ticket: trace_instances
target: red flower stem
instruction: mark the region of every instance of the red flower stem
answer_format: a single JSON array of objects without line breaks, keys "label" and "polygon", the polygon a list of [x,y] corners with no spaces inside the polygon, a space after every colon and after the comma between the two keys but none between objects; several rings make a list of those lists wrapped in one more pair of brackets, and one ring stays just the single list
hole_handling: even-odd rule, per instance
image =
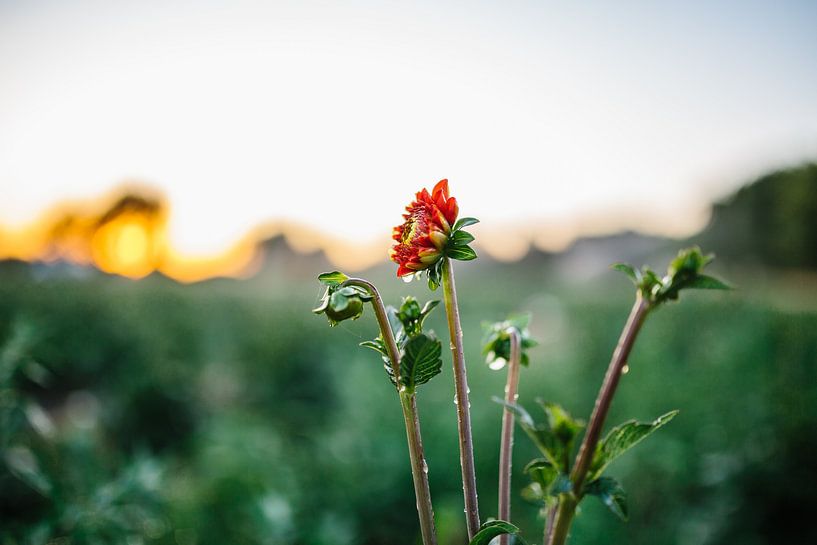
[{"label": "red flower stem", "polygon": [[573,486],[573,492],[561,496],[554,526],[549,541],[550,545],[561,545],[565,543],[578,501],[582,495],[582,488],[598,444],[602,428],[622,373],[636,338],[651,307],[650,303],[638,293],[630,314],[613,354],[595,404],[586,433],[581,444],[578,455],[570,476]]},{"label": "red flower stem", "polygon": [[467,531],[469,540],[479,531],[480,524],[473,449],[466,368],[463,349],[462,334],[455,284],[451,260],[445,256],[442,271],[442,280],[452,355],[455,390],[455,398],[458,426],[460,456]]},{"label": "red flower stem", "polygon": [[[514,413],[506,406],[503,413],[501,437],[499,469],[498,500],[498,516],[500,520],[510,521],[510,503],[511,471],[514,429]],[[508,364],[508,372],[505,390],[505,402],[509,404],[516,403],[518,396],[517,391],[519,379],[521,349],[519,332],[514,328],[510,328],[508,332],[510,337],[510,360]],[[509,545],[509,535],[504,534],[499,537],[499,545]]]},{"label": "red flower stem", "polygon": [[[405,423],[414,488],[423,544],[428,545],[437,545],[437,541],[429,483],[427,466],[425,461],[415,394],[413,390],[409,391],[403,386],[399,386],[398,390]],[[386,345],[389,355],[395,380],[400,384],[400,353],[391,328],[386,310],[379,292],[373,284],[365,280],[357,278],[350,278],[342,285],[352,285],[364,288],[372,295],[372,303],[381,333]]]}]

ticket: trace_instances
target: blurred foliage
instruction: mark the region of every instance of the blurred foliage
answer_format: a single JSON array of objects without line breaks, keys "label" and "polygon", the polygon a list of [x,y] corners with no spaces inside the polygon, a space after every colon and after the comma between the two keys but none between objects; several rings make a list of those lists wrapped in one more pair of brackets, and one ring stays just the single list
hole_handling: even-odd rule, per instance
[{"label": "blurred foliage", "polygon": [[[0,292],[0,523],[3,545],[44,543],[307,544],[412,544],[418,541],[410,474],[399,408],[376,355],[355,346],[377,330],[372,316],[330,331],[321,318],[310,315],[314,285],[267,292],[257,283],[219,281],[184,287],[156,277],[139,282],[100,276],[76,279],[39,278],[35,273],[3,274]],[[808,515],[817,495],[815,424],[817,400],[817,313],[791,312],[745,299],[738,293],[713,298],[691,294],[687,303],[656,312],[638,341],[610,419],[647,418],[677,406],[682,412],[665,432],[614,464],[616,475],[629,491],[630,523],[622,524],[604,512],[601,503],[586,505],[573,534],[575,544],[814,543],[817,537]],[[543,342],[529,351],[533,363],[520,385],[522,403],[538,397],[560,401],[572,414],[588,415],[630,301],[631,287],[611,271],[597,291],[552,281],[513,286],[502,301],[479,289],[483,276],[477,271],[461,275],[460,291],[470,372],[478,477],[483,518],[494,512],[501,408],[489,398],[501,393],[503,377],[480,365],[480,320],[517,309],[533,313],[531,334]],[[441,543],[465,543],[450,370],[444,365],[446,379],[428,383],[418,399]],[[529,481],[522,468],[537,452],[520,440],[515,453],[513,521],[532,537],[541,529],[536,505],[526,503],[519,493]],[[406,288],[425,298],[423,285],[383,281],[386,300],[394,300]],[[429,326],[444,331],[442,314],[429,316]]]},{"label": "blurred foliage", "polygon": [[[84,544],[269,545],[415,545],[419,538],[402,415],[377,353],[356,347],[378,333],[372,312],[330,330],[323,319],[308,312],[320,302],[320,288],[300,269],[322,270],[291,256],[250,281],[212,281],[184,287],[157,276],[136,282],[86,272],[58,274],[48,267],[0,264],[0,545]],[[817,531],[810,518],[817,496],[817,307],[813,279],[792,284],[772,270],[738,276],[735,268],[723,274],[741,286],[735,293],[690,293],[683,304],[656,310],[640,335],[610,414],[610,421],[647,420],[677,407],[681,411],[671,424],[610,467],[628,492],[629,523],[620,523],[601,502],[586,502],[572,533],[573,545],[628,543],[636,545],[817,544]],[[537,398],[556,401],[572,414],[586,419],[631,303],[633,286],[601,263],[577,284],[565,279],[556,256],[530,256],[517,265],[487,261],[458,265],[457,273],[470,385],[477,471],[483,520],[495,513],[501,406],[489,400],[503,391],[505,377],[481,364],[481,322],[524,311],[533,315],[529,334],[541,342],[527,351],[532,364],[520,383],[520,403],[530,405]],[[466,544],[450,360],[443,358],[442,377],[425,385],[417,396],[441,545]],[[514,453],[512,520],[533,543],[541,531],[537,505],[526,502],[520,492],[530,481],[522,468],[539,453],[531,443],[519,440]],[[429,294],[423,283],[402,284],[386,269],[367,272],[390,304],[409,294],[426,301]],[[815,244],[798,243],[779,255],[796,256],[783,263],[813,266]],[[815,224],[811,214],[796,227],[779,228],[793,241],[804,241]],[[443,312],[430,314],[426,327],[446,332]],[[791,199],[797,211],[813,202],[813,191]],[[766,286],[786,284],[790,292],[785,299]],[[759,223],[748,231],[759,236],[775,226]],[[723,250],[715,268],[736,263]],[[758,243],[733,236],[735,248]],[[805,167],[803,178],[813,182],[814,167]]]},{"label": "blurred foliage", "polygon": [[762,177],[738,191],[735,195],[715,206],[710,226],[697,238],[703,247],[714,250],[718,255],[742,261],[752,261],[777,267],[817,268],[817,164],[811,163],[799,167],[772,173]]}]

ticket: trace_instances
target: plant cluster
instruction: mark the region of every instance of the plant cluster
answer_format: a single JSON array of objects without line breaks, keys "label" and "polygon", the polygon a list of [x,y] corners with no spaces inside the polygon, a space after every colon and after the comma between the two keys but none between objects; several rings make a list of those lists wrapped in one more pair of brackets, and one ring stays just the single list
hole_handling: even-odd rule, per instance
[{"label": "plant cluster", "polygon": [[[664,303],[677,300],[682,289],[730,289],[725,283],[702,272],[713,258],[694,247],[680,251],[662,277],[646,266],[640,269],[619,262],[611,267],[631,277],[636,289],[635,302],[614,351],[588,423],[574,418],[558,404],[538,400],[545,419],[538,422],[517,401],[521,367],[531,363],[527,350],[536,345],[528,330],[530,315],[513,316],[504,321],[484,325],[483,353],[490,368],[498,370],[507,367],[505,397],[493,399],[504,407],[500,441],[499,496],[497,518],[481,522],[478,506],[463,337],[453,270],[453,260],[469,261],[478,257],[470,245],[475,237],[463,229],[478,222],[473,218],[458,218],[459,208],[456,199],[449,194],[448,180],[441,180],[430,192],[423,188],[406,208],[403,223],[394,228],[391,258],[398,266],[397,277],[425,276],[432,292],[442,285],[450,338],[466,524],[470,545],[487,545],[498,537],[500,544],[525,543],[519,528],[510,522],[510,484],[514,421],[518,423],[542,454],[524,467],[531,482],[523,490],[523,497],[540,505],[545,524],[544,545],[564,545],[579,504],[586,496],[597,496],[619,519],[628,520],[627,496],[620,482],[605,473],[610,463],[677,416],[678,410],[670,411],[648,423],[629,421],[612,428],[602,439],[602,429],[621,375],[627,372],[628,357],[647,316]],[[423,545],[437,544],[428,478],[428,467],[424,459],[416,397],[417,387],[439,375],[442,367],[442,343],[432,331],[424,331],[424,321],[440,301],[421,302],[406,296],[399,307],[385,306],[376,287],[368,281],[335,271],[321,274],[318,279],[326,288],[321,304],[313,312],[325,315],[333,326],[346,319],[357,319],[362,315],[365,303],[372,303],[380,331],[378,337],[360,344],[379,353],[391,384],[396,388],[403,411]]]}]

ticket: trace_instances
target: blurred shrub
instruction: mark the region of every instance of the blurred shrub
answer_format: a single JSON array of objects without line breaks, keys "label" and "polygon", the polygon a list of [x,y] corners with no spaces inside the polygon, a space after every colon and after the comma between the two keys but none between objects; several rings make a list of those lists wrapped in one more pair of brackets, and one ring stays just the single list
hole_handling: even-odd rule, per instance
[{"label": "blurred shrub", "polygon": [[[418,543],[411,483],[399,407],[376,354],[357,349],[357,343],[374,335],[372,316],[329,330],[321,317],[311,316],[313,284],[292,285],[286,294],[263,295],[253,283],[215,282],[183,287],[156,278],[138,282],[101,277],[74,280],[40,279],[17,273],[0,284],[0,544],[86,543],[384,545]],[[647,419],[677,407],[681,413],[664,432],[610,468],[631,493],[631,523],[622,524],[590,502],[575,529],[574,544],[629,543],[638,544],[817,543],[807,510],[817,499],[817,477],[812,469],[817,447],[810,432],[817,424],[817,314],[789,312],[742,300],[739,294],[710,301],[695,297],[661,310],[647,325],[632,357],[610,420]],[[559,401],[575,415],[588,415],[629,304],[626,280],[606,291],[530,282],[507,291],[511,303],[477,289],[477,272],[460,284],[469,369],[482,517],[493,515],[501,408],[488,400],[502,389],[503,378],[484,367],[479,351],[480,321],[500,318],[512,310],[533,312],[532,335],[545,341],[534,349],[520,389],[523,403],[537,397]],[[419,402],[441,543],[447,545],[465,542],[451,380],[438,380],[423,390]],[[536,511],[516,494],[512,512],[533,542],[541,529]],[[515,454],[518,465],[533,457],[532,447],[519,440]],[[526,484],[519,465],[513,479],[517,492]],[[446,331],[439,315],[429,324],[439,332]]]}]

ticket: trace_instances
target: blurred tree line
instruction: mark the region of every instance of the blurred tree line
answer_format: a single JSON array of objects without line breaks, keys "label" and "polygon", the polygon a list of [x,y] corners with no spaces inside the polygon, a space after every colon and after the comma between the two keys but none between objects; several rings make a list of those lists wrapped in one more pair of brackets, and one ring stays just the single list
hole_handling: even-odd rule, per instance
[{"label": "blurred tree line", "polygon": [[800,167],[771,173],[742,188],[729,198],[714,206],[712,220],[709,226],[701,235],[702,244],[714,250],[719,256],[742,262],[752,261],[773,267],[792,267],[817,269],[817,164],[811,163]]}]

